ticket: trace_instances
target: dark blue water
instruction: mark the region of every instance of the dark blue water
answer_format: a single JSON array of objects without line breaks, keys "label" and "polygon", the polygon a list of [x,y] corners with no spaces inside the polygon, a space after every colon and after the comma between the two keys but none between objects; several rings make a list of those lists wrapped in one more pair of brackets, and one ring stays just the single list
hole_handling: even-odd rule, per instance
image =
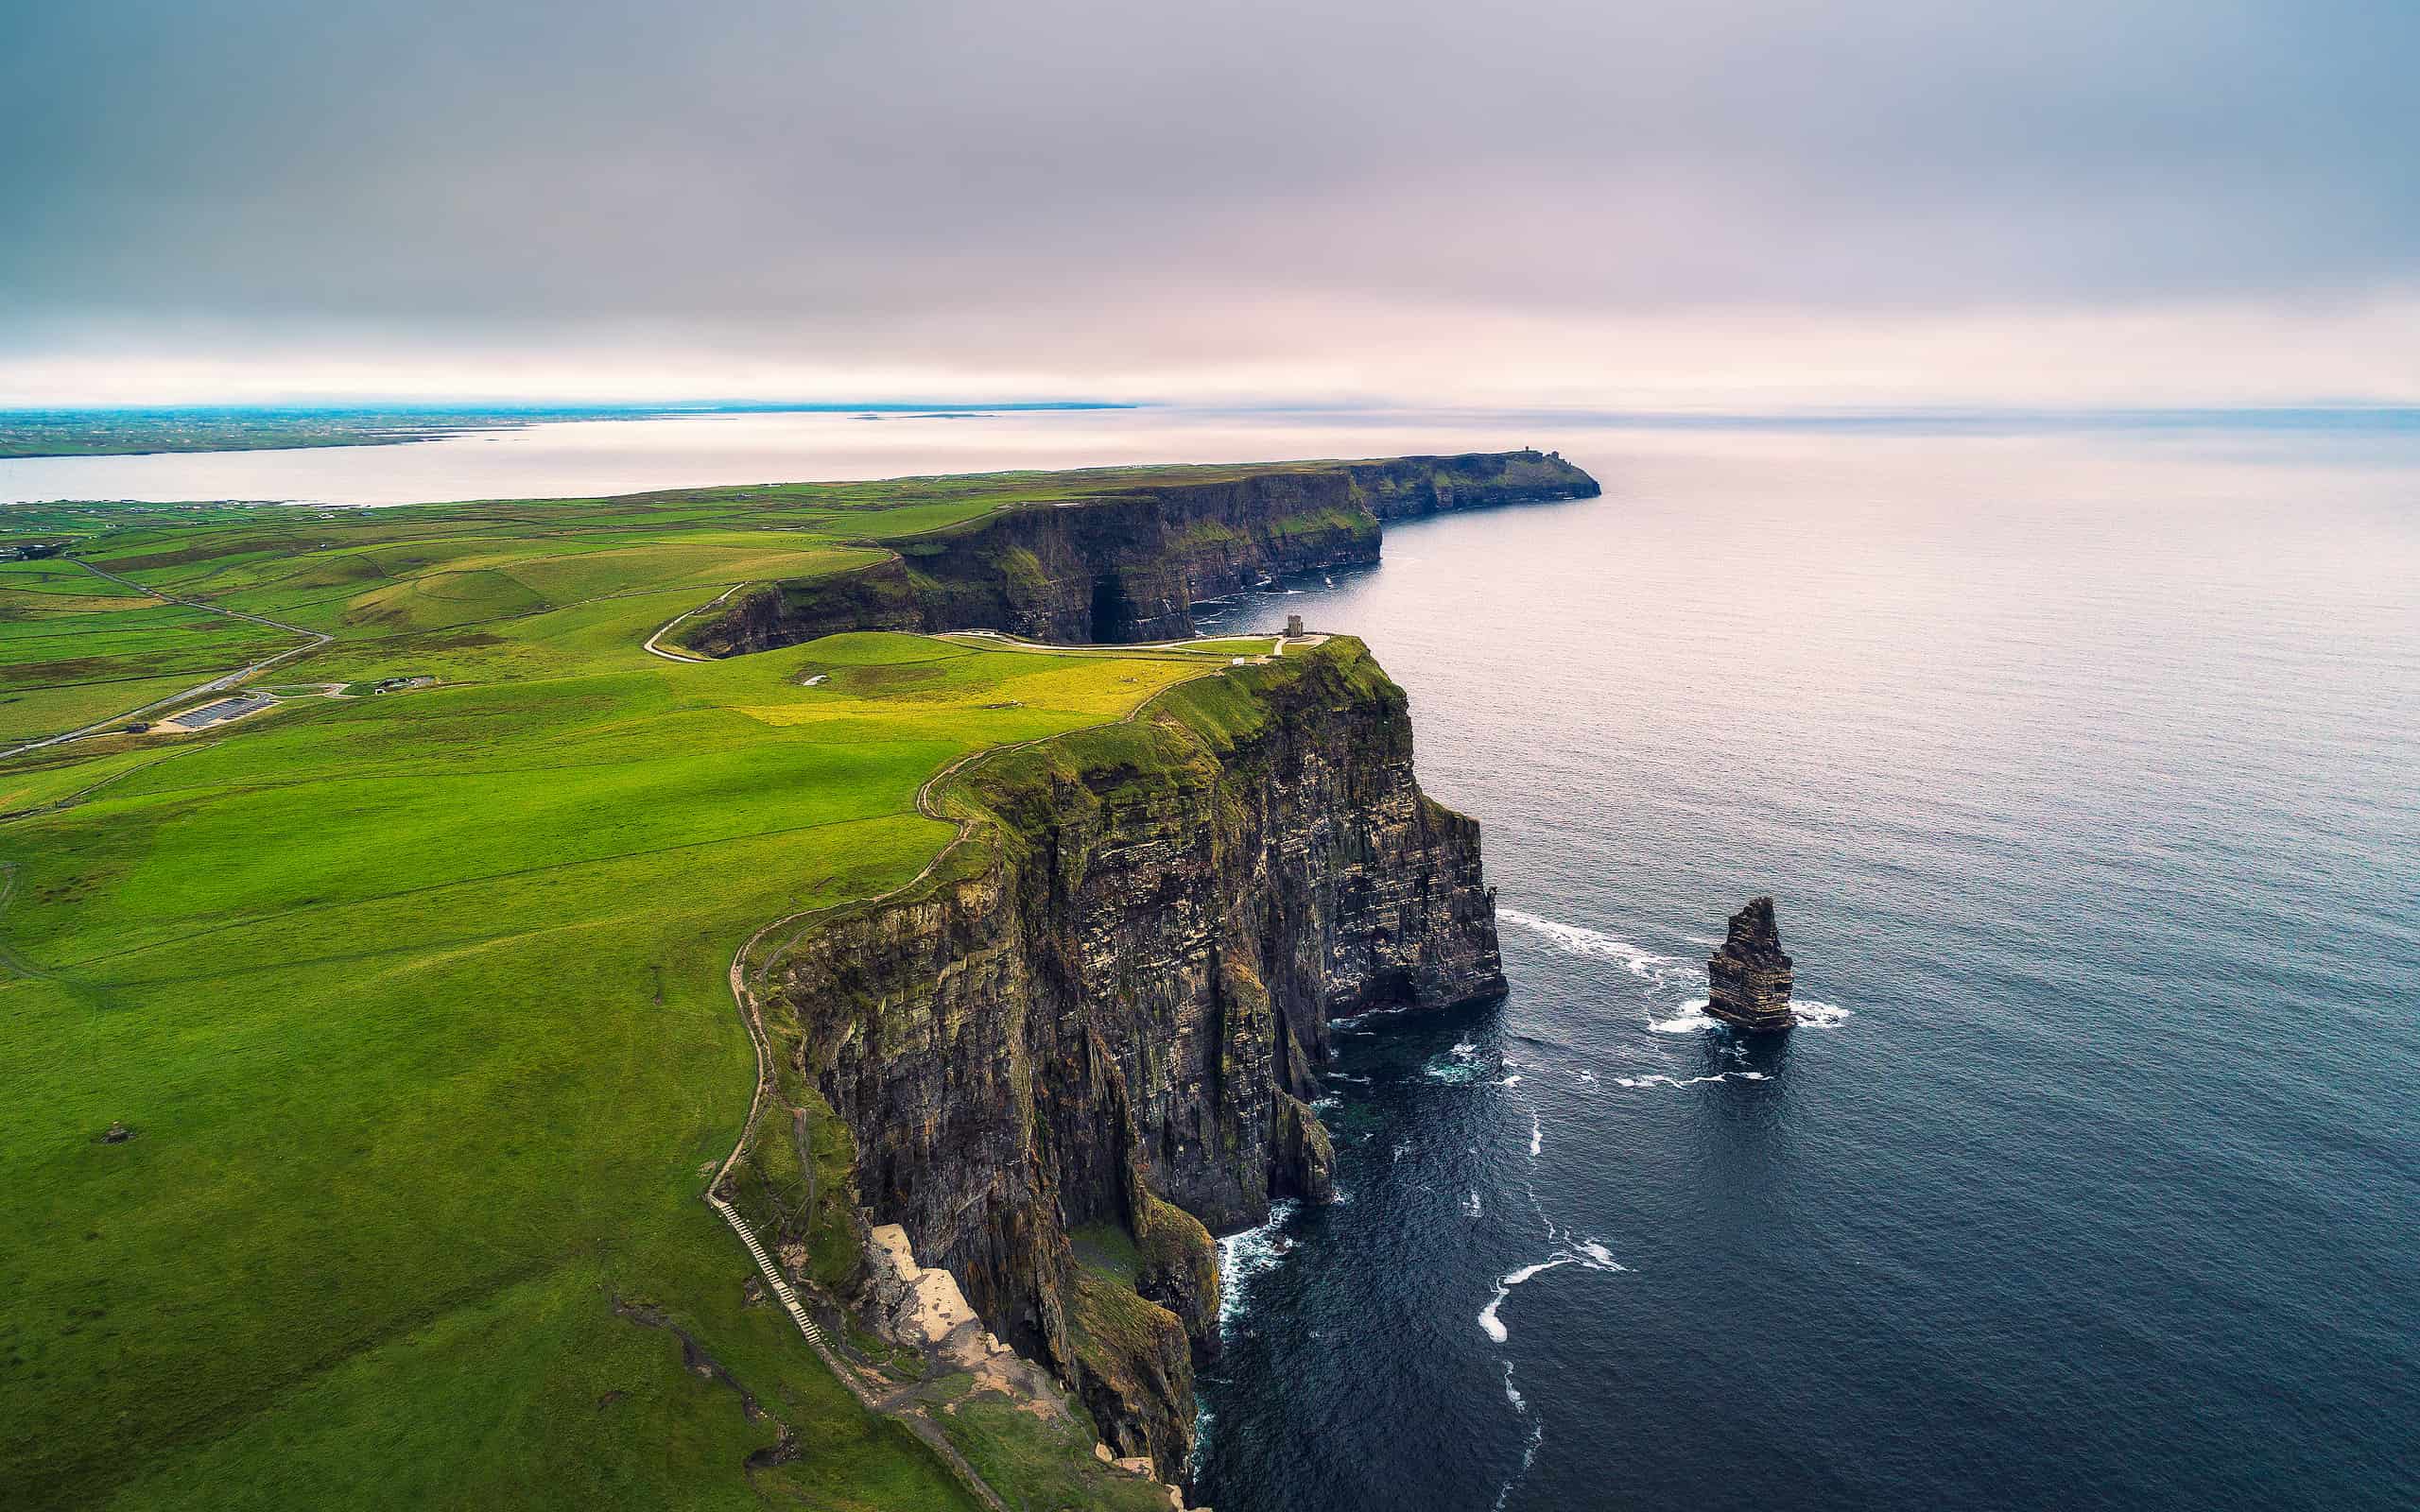
[{"label": "dark blue water", "polygon": [[[2413,1507],[2420,1498],[2420,439],[2204,434],[2074,438],[1602,438],[1578,459],[1607,483],[1607,498],[1392,528],[1382,568],[1240,606],[1229,623],[1269,625],[1288,611],[1367,637],[1412,697],[1426,785],[1483,821],[1512,993],[1500,1006],[1347,1034],[1327,1103],[1345,1197],[1230,1244],[1227,1353],[1207,1375],[1199,1498],[1228,1512],[1545,1508]],[[1803,1001],[1826,1005],[1781,1043],[1742,1044],[1691,1010],[1727,912],[1773,892]]]}]

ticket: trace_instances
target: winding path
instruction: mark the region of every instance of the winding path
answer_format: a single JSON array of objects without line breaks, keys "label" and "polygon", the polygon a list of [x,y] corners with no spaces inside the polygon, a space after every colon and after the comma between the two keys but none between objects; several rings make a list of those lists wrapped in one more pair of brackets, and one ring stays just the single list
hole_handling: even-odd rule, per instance
[{"label": "winding path", "polygon": [[660,644],[661,638],[687,619],[723,603],[745,584],[734,584],[715,599],[683,612],[657,628],[642,644],[642,648],[650,654],[668,661],[686,663],[702,663],[711,660],[665,648]]},{"label": "winding path", "polygon": [[[804,1337],[836,1376],[869,1411],[902,1422],[942,1458],[971,1493],[994,1512],[1010,1510],[927,1416],[908,1405],[898,1392],[877,1399],[838,1358],[822,1330],[810,1317],[752,1227],[718,1192],[744,1152],[775,1085],[772,1051],[758,1001],[750,985],[749,957],[771,933],[838,908],[874,905],[921,886],[974,829],[975,820],[961,817],[952,836],[911,879],[873,898],[820,905],[782,917],[759,928],[735,953],[728,971],[729,986],[755,1055],[757,1074],[747,1118],[736,1142],[707,1185],[705,1200],[739,1236],[775,1297],[782,1302]],[[1078,732],[1069,730],[967,752],[921,782],[912,799],[917,813],[930,819],[947,820],[933,799],[940,785],[976,761]],[[977,636],[997,648],[1049,654],[1086,649],[1123,652],[1152,647],[1056,647],[1014,641],[989,631],[946,632]],[[1131,723],[1144,714],[1166,687],[1144,698],[1114,723]],[[650,637],[646,648],[670,661],[699,661],[659,650]],[[1225,669],[1225,663],[1204,662],[1202,676]],[[658,637],[679,623],[684,613],[656,631]]]},{"label": "winding path", "polygon": [[[896,1395],[877,1399],[838,1356],[821,1328],[813,1320],[750,1225],[718,1191],[745,1151],[774,1084],[773,1058],[757,1001],[748,983],[747,957],[769,932],[848,902],[823,905],[780,918],[755,931],[735,952],[729,969],[729,984],[755,1055],[757,1074],[747,1118],[736,1143],[707,1185],[704,1199],[738,1235],[761,1275],[808,1344],[830,1371],[870,1413],[900,1421],[925,1444],[953,1474],[991,1512],[1010,1512],[1010,1508],[928,1417],[905,1407]],[[965,825],[909,882],[871,901],[877,902],[921,884],[966,832]],[[919,788],[915,799],[919,812],[940,818],[925,806],[931,782],[963,765],[977,752],[959,759]]]}]

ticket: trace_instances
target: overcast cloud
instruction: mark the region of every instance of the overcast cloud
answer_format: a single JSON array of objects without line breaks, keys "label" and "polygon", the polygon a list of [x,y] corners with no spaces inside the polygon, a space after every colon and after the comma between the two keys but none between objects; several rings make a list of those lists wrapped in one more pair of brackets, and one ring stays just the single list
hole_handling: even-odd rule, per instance
[{"label": "overcast cloud", "polygon": [[330,4],[323,0],[0,2],[0,399],[186,398],[313,392],[1356,394],[1583,402],[2420,398],[2420,6],[2406,0],[2053,0],[2032,5],[1863,0],[1643,3],[947,4]]}]

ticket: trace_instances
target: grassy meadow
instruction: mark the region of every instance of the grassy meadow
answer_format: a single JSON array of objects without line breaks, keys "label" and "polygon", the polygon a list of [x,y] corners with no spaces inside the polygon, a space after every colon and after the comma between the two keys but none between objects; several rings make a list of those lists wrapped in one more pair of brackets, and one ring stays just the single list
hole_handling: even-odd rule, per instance
[{"label": "grassy meadow", "polygon": [[[963,753],[1109,721],[1240,652],[1056,655],[906,635],[856,634],[726,662],[684,664],[642,650],[652,629],[738,582],[819,575],[880,558],[872,539],[963,523],[1012,499],[1063,495],[1124,474],[949,479],[352,512],[262,507],[56,506],[0,512],[0,534],[41,534],[144,588],[336,637],[259,679],[276,686],[433,677],[436,687],[368,696],[298,696],[220,731],[95,737],[0,764],[0,1504],[14,1508],[674,1507],[964,1508],[970,1498],[899,1424],[867,1415],[804,1346],[778,1307],[744,1296],[751,1262],[699,1195],[746,1115],[754,1061],[724,981],[734,949],[769,919],[895,887],[924,867],[953,832],[914,811],[918,784]],[[295,644],[293,635],[133,593],[58,558],[0,568],[0,730],[22,738],[104,717]]]}]

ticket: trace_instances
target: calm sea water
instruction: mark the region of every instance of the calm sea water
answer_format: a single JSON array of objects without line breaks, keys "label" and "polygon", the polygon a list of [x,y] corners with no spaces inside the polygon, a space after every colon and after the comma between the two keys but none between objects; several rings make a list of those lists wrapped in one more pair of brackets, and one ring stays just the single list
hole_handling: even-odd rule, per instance
[{"label": "calm sea water", "polygon": [[[552,423],[398,445],[95,457],[0,458],[0,503],[52,500],[289,501],[364,507],[474,499],[594,496],[670,488],[1163,462],[1208,462],[1502,449],[1534,439],[1544,446],[1553,426],[1530,417],[1428,412],[1284,412],[1154,407],[1134,410],[913,415],[739,414]],[[1628,423],[1620,416],[1557,418],[1564,427]]]},{"label": "calm sea water", "polygon": [[[564,425],[399,448],[0,464],[0,497],[301,498],[359,504],[1017,467],[1559,445],[1605,482],[1607,498],[1396,526],[1380,569],[1236,605],[1230,624],[1271,625],[1287,611],[1367,637],[1413,698],[1426,786],[1483,820],[1513,992],[1497,1007],[1348,1033],[1328,1105],[1346,1199],[1229,1242],[1228,1350],[1207,1374],[1200,1497],[1227,1512],[1455,1512],[1489,1508],[2411,1507],[2420,1502],[2420,472],[2411,425],[2004,424],[1652,429],[1587,417],[1136,413],[941,421],[755,416]],[[1743,1045],[1696,1014],[1704,955],[1731,909],[1772,891],[1813,1020],[1779,1043]]]},{"label": "calm sea water", "polygon": [[[1207,1380],[1200,1497],[1227,1512],[1597,1508],[2414,1507],[2420,1491],[2420,445],[2217,433],[2048,438],[1700,437],[1645,447],[1601,437],[1573,453],[1608,485],[1605,500],[1452,518],[1390,530],[1382,568],[1240,606],[1229,622],[1270,626],[1285,612],[1367,637],[1412,697],[1426,785],[1483,820],[1512,992],[1502,1005],[1437,1022],[1368,1023],[1343,1040],[1328,1108],[1345,1198],[1229,1244],[1228,1351]],[[1726,914],[1757,892],[1774,893],[1803,1006],[1824,1005],[1782,1043],[1744,1043],[1693,1011]]]}]

